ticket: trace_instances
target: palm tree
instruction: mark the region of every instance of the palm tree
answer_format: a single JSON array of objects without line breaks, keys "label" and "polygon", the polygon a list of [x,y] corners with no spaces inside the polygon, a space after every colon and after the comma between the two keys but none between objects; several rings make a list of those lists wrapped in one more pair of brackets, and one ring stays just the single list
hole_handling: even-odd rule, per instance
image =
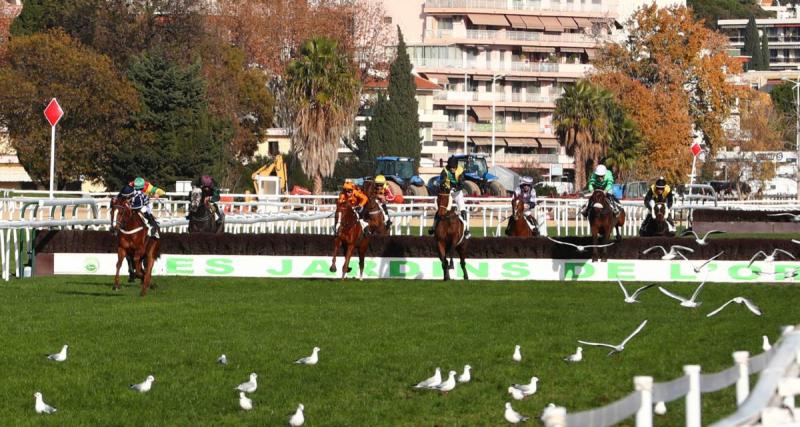
[{"label": "palm tree", "polygon": [[607,166],[615,171],[615,177],[629,177],[635,168],[635,163],[641,152],[642,137],[637,123],[629,117],[622,107],[615,103],[610,103],[607,113],[609,118],[610,127],[610,145],[603,163]]},{"label": "palm tree", "polygon": [[293,114],[292,144],[298,154],[301,167],[313,182],[313,193],[318,194],[322,192],[322,178],[332,176],[336,160],[339,142],[350,131],[357,111],[359,86],[353,67],[347,55],[338,48],[337,42],[325,37],[315,37],[302,44],[298,57],[289,64],[287,70],[287,87]]},{"label": "palm tree", "polygon": [[586,80],[580,80],[575,84],[566,88],[564,94],[557,101],[553,119],[560,142],[566,147],[567,153],[573,156],[575,160],[575,186],[582,189],[586,184],[587,178],[586,167],[595,163],[603,157],[608,149],[611,130],[610,123],[607,113],[607,106],[613,101],[611,93],[594,85]]}]

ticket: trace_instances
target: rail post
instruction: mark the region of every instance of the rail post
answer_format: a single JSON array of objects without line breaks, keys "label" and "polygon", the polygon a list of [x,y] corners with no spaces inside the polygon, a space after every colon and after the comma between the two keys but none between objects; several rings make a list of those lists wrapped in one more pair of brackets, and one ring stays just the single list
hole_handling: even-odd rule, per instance
[{"label": "rail post", "polygon": [[689,390],[685,398],[686,418],[686,427],[701,427],[701,402],[700,375],[701,367],[698,365],[685,365],[683,368],[685,374],[689,376]]},{"label": "rail post", "polygon": [[749,382],[749,367],[748,363],[749,359],[749,352],[745,351],[738,351],[731,354],[735,363],[739,368],[739,378],[736,382],[736,401],[738,407],[745,401],[748,396],[750,391]]},{"label": "rail post", "polygon": [[652,427],[653,421],[653,404],[652,399],[653,381],[653,377],[649,376],[634,376],[634,386],[636,391],[640,392],[641,398],[640,408],[636,414],[636,427]]}]

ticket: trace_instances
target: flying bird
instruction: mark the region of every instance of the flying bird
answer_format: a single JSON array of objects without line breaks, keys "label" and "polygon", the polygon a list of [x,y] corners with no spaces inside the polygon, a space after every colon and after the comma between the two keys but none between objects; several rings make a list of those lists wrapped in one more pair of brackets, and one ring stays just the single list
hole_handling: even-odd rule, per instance
[{"label": "flying bird", "polygon": [[571,362],[576,363],[581,361],[582,359],[582,347],[577,347],[576,352],[564,358],[563,360],[567,362]]},{"label": "flying bird", "polygon": [[257,377],[258,377],[256,373],[251,373],[248,381],[240,384],[234,389],[247,393],[252,393],[256,391],[257,387]]},{"label": "flying bird", "polygon": [[415,385],[413,388],[433,388],[439,385],[442,381],[440,368],[436,367],[434,375]]},{"label": "flying bird", "polygon": [[606,244],[598,245],[577,245],[572,243],[560,241],[552,238],[548,236],[547,238],[552,241],[559,244],[571,246],[577,249],[578,252],[585,252],[587,248],[601,248],[611,246],[616,242],[611,242]]},{"label": "flying bird", "polygon": [[467,364],[467,365],[464,366],[464,370],[462,374],[458,377],[458,382],[461,383],[466,383],[471,381],[471,366]]},{"label": "flying bird", "polygon": [[715,234],[722,234],[726,232],[722,231],[716,230],[711,230],[706,233],[701,239],[697,233],[691,230],[686,230],[679,236],[683,237],[687,236],[691,234],[695,237],[695,241],[699,246],[704,246],[708,244],[707,239],[710,235]]},{"label": "flying bird", "polygon": [[242,409],[246,411],[250,411],[253,407],[251,398],[248,398],[245,392],[240,391],[239,394],[239,404]]},{"label": "flying bird", "polygon": [[764,352],[769,351],[772,347],[772,346],[769,341],[769,339],[767,335],[763,335],[762,338],[762,349]]},{"label": "flying bird", "polygon": [[48,355],[47,358],[54,361],[58,362],[62,362],[66,360],[67,360],[67,355],[68,345],[64,344],[60,352],[53,354]]},{"label": "flying bird", "polygon": [[512,356],[512,360],[516,362],[521,362],[522,358],[522,357],[520,349],[520,345],[515,345],[515,348]]},{"label": "flying bird", "polygon": [[755,274],[760,276],[764,275],[764,276],[768,275],[775,276],[782,275],[784,279],[790,279],[800,275],[800,269],[796,269],[788,270],[789,271],[781,270],[777,270],[772,272],[768,272],[757,270],[750,270]]},{"label": "flying bird", "polygon": [[49,414],[56,413],[57,409],[45,403],[43,400],[42,394],[39,392],[34,392],[35,402],[35,409],[36,413],[40,414],[44,413],[45,414]]},{"label": "flying bird", "polygon": [[[698,266],[698,265],[692,265],[692,267],[695,273],[700,273],[703,268],[705,267],[712,261],[719,257],[725,253],[724,251],[721,251]],[[687,261],[691,261],[689,259],[685,257],[682,253],[679,252],[678,255]]]},{"label": "flying bird", "polygon": [[647,285],[637,289],[632,295],[628,293],[626,289],[620,280],[617,280],[620,288],[621,288],[624,294],[624,302],[629,303],[635,303],[639,302],[637,299],[640,294],[644,291],[656,285],[654,284]]},{"label": "flying bird", "polygon": [[758,316],[762,316],[762,313],[758,306],[757,306],[751,301],[743,297],[735,297],[707,315],[707,317],[711,317],[715,315],[721,311],[727,306],[732,303],[743,304],[753,313]]},{"label": "flying bird", "polygon": [[221,364],[222,365],[226,365],[229,363],[225,354],[223,354],[217,359],[217,363]]},{"label": "flying bird", "polygon": [[518,400],[523,400],[525,397],[524,393],[520,390],[512,386],[509,386],[507,390],[510,395],[511,395],[513,399]]},{"label": "flying bird", "polygon": [[624,350],[626,344],[644,328],[648,321],[644,320],[634,331],[619,344],[615,345],[604,343],[591,342],[579,340],[578,342],[585,345],[600,346],[607,347],[613,349],[607,354],[610,356],[616,353],[621,352]]},{"label": "flying bird", "polygon": [[782,217],[780,216],[790,217],[790,221],[795,222],[800,222],[800,215],[797,215],[786,212],[787,213],[769,214],[766,216],[773,217]]},{"label": "flying bird", "polygon": [[450,370],[448,376],[449,377],[434,388],[446,394],[454,389],[456,385],[456,381],[455,377],[457,373],[456,371]]},{"label": "flying bird", "polygon": [[295,412],[291,417],[288,424],[292,427],[299,427],[303,425],[305,421],[304,414],[304,406],[301,402]]},{"label": "flying bird", "polygon": [[154,375],[149,375],[142,383],[136,384],[130,384],[130,388],[138,392],[143,393],[148,392],[152,388],[152,384],[155,380]]},{"label": "flying bird", "polygon": [[657,245],[649,248],[643,251],[642,254],[648,254],[656,249],[661,249],[664,254],[661,258],[663,260],[671,260],[676,258],[681,250],[691,253],[695,250],[684,246],[676,245],[671,245],[668,252],[663,246]]},{"label": "flying bird", "polygon": [[690,308],[694,308],[700,305],[702,303],[695,300],[706,282],[702,282],[695,290],[692,295],[690,299],[686,299],[667,290],[659,286],[658,289],[664,294],[668,296],[681,302],[680,305],[684,307]]},{"label": "flying bird", "polygon": [[310,356],[301,358],[295,361],[296,364],[312,365],[316,365],[317,364],[319,359],[318,357],[318,353],[320,350],[320,348],[315,346],[312,350],[312,354]]},{"label": "flying bird", "polygon": [[778,254],[781,253],[786,255],[793,259],[796,259],[796,257],[787,251],[780,249],[774,249],[771,254],[768,255],[765,251],[760,251],[756,252],[750,260],[748,267],[750,267],[755,261],[757,257],[764,256],[764,262],[771,262],[775,261]]},{"label": "flying bird", "polygon": [[530,383],[526,384],[512,384],[512,387],[522,392],[525,397],[532,395],[536,393],[538,384],[539,378],[535,376],[530,378]]}]

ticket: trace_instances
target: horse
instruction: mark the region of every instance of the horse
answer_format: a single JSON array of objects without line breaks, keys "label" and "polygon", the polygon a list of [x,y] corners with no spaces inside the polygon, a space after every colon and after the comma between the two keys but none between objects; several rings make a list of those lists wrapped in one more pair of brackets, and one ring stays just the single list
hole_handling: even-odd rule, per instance
[{"label": "horse", "polygon": [[[589,200],[589,204],[591,208],[589,212],[589,220],[593,242],[593,245],[604,244],[609,237],[612,231],[616,231],[616,241],[621,240],[620,227],[625,223],[625,212],[620,208],[619,214],[615,216],[607,199],[605,192],[601,189],[597,189],[592,194]],[[592,261],[597,262],[597,246],[592,249]],[[604,246],[602,261],[607,261],[607,250]],[[602,239],[598,237],[602,235]]]},{"label": "horse", "polygon": [[160,240],[148,237],[148,230],[146,221],[138,211],[131,208],[127,199],[119,198],[112,199],[110,214],[112,223],[112,230],[118,237],[117,252],[118,256],[113,291],[119,290],[119,272],[124,258],[129,260],[129,269],[135,269],[134,275],[142,280],[140,296],[145,296],[150,285],[153,266],[159,255]]},{"label": "horse", "polygon": [[373,181],[365,181],[364,186],[364,192],[368,197],[369,200],[363,208],[367,210],[368,217],[367,221],[370,234],[377,235],[389,235],[389,230],[386,226],[386,216],[377,200],[376,193],[376,187]]},{"label": "horse", "polygon": [[467,253],[467,241],[464,237],[465,225],[460,218],[454,207],[448,209],[450,202],[450,193],[447,189],[440,187],[437,197],[437,215],[439,220],[434,231],[434,237],[437,243],[438,254],[442,265],[443,275],[443,280],[448,281],[450,278],[449,269],[453,268],[452,254],[448,264],[447,256],[454,247],[459,255],[461,269],[465,280],[469,279],[465,261]]},{"label": "horse", "polygon": [[509,218],[509,222],[507,230],[507,234],[510,236],[519,237],[534,237],[539,235],[538,224],[535,218],[531,217],[529,218],[524,215],[525,208],[525,204],[523,199],[514,195],[511,200],[512,206],[512,214]]},{"label": "horse", "polygon": [[674,237],[675,233],[671,231],[666,218],[666,205],[663,203],[656,203],[653,209],[655,215],[651,217],[650,221],[643,225],[640,229],[640,236],[645,237],[659,236],[666,237]]},{"label": "horse", "polygon": [[364,261],[366,252],[368,248],[370,239],[365,234],[358,216],[354,208],[349,202],[345,203],[337,207],[337,211],[340,225],[334,239],[334,246],[330,272],[337,272],[336,257],[341,245],[344,244],[346,249],[344,266],[343,267],[342,280],[351,270],[349,265],[354,249],[358,248],[359,268],[359,280],[363,280]]},{"label": "horse", "polygon": [[218,224],[215,218],[215,214],[212,207],[208,201],[203,202],[202,191],[199,187],[194,187],[190,193],[189,216],[189,222],[188,229],[189,233],[202,232],[220,233],[224,231],[224,218]]}]

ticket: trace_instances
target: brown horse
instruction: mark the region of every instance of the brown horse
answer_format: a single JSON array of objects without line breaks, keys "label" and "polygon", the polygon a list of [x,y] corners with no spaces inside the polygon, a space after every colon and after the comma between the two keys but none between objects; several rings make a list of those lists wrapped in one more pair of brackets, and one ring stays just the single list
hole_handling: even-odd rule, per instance
[{"label": "brown horse", "polygon": [[359,280],[363,279],[364,261],[366,252],[369,245],[369,237],[364,234],[362,226],[358,216],[350,202],[346,202],[336,208],[340,226],[334,239],[334,245],[332,261],[330,268],[331,272],[337,272],[336,261],[336,257],[339,251],[340,245],[344,244],[346,249],[343,269],[342,280],[346,277],[347,273],[351,271],[349,265],[354,249],[358,248],[359,266]]},{"label": "brown horse", "polygon": [[674,237],[675,233],[671,231],[666,218],[666,205],[663,203],[656,203],[653,210],[655,216],[651,217],[649,222],[643,225],[640,230],[640,236],[645,237],[659,236],[660,237]]},{"label": "brown horse", "polygon": [[153,266],[157,258],[160,245],[159,240],[147,236],[147,231],[146,221],[138,211],[131,208],[127,199],[115,198],[111,204],[112,231],[118,236],[118,260],[116,266],[116,272],[113,290],[119,290],[119,272],[123,259],[132,258],[136,277],[142,279],[141,291],[140,295],[145,296],[150,285]]},{"label": "brown horse", "polygon": [[[614,215],[613,211],[603,190],[599,189],[594,191],[589,200],[589,204],[591,208],[589,212],[589,220],[593,241],[593,245],[604,244],[611,234],[613,230],[616,232],[616,241],[621,240],[620,227],[625,223],[625,212],[621,208],[618,215]],[[596,262],[598,258],[597,251],[597,246],[592,251],[592,260]],[[607,248],[602,248],[603,254],[602,261],[607,261]]]},{"label": "brown horse", "polygon": [[463,276],[465,280],[469,279],[465,261],[467,253],[467,241],[464,237],[465,225],[458,216],[455,206],[448,210],[450,202],[450,193],[448,189],[440,188],[437,198],[437,215],[439,220],[434,231],[434,237],[437,243],[438,254],[442,265],[443,275],[443,280],[448,281],[450,278],[449,269],[454,268],[453,264],[452,255],[448,264],[447,255],[454,247],[458,253]]},{"label": "brown horse", "polygon": [[371,235],[389,235],[389,230],[386,226],[386,217],[377,199],[376,186],[373,181],[365,181],[364,186],[364,192],[368,197],[369,200],[365,207],[368,217],[368,227]]},{"label": "brown horse", "polygon": [[515,237],[531,237],[539,235],[538,224],[534,217],[526,217],[524,214],[525,208],[525,204],[523,199],[514,195],[511,200],[512,206],[512,214],[509,218],[509,222],[506,234]]}]

